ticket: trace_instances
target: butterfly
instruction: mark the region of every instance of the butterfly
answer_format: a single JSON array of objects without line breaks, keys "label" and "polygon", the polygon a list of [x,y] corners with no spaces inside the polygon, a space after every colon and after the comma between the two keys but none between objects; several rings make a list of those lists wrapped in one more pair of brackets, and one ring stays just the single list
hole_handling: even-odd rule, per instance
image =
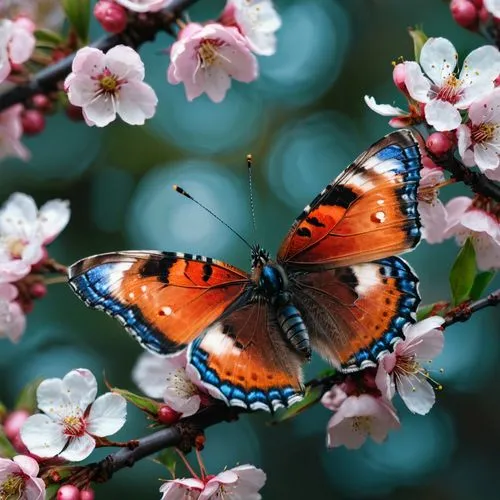
[{"label": "butterfly", "polygon": [[69,283],[79,297],[91,308],[102,310],[115,318],[148,350],[161,355],[169,355],[187,347],[188,361],[211,394],[229,405],[254,410],[274,411],[299,401],[303,396],[302,368],[314,350],[338,369],[348,373],[376,365],[381,356],[393,350],[395,343],[404,337],[403,327],[414,322],[419,301],[418,278],[407,263],[394,255],[410,250],[418,244],[421,235],[417,201],[421,164],[420,146],[410,130],[400,130],[387,135],[364,152],[313,200],[296,219],[278,251],[276,259],[257,244],[251,248],[252,268],[250,274],[219,260],[187,253],[144,251],[123,251],[92,256],[79,261],[69,268]]}]

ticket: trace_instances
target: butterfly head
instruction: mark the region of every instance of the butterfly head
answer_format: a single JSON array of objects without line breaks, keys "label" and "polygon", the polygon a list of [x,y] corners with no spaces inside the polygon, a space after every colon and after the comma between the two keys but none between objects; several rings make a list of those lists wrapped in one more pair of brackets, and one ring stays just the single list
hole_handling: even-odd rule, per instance
[{"label": "butterfly head", "polygon": [[260,245],[257,244],[252,246],[251,254],[252,266],[252,270],[260,269],[270,262],[270,256],[269,252],[262,248]]}]

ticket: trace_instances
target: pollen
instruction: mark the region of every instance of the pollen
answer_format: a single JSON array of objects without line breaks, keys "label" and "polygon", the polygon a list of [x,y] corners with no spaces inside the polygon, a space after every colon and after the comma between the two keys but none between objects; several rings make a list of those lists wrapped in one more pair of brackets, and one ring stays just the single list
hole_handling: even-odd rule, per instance
[{"label": "pollen", "polygon": [[198,50],[198,54],[201,61],[201,67],[206,68],[216,63],[219,57],[217,49],[216,50],[217,44],[212,40],[205,40],[201,42]]},{"label": "pollen", "polygon": [[371,418],[366,416],[357,416],[352,419],[352,430],[356,432],[360,432],[364,434],[370,434],[371,430],[372,424]]},{"label": "pollen", "polygon": [[64,432],[67,436],[76,437],[84,436],[86,425],[84,420],[81,416],[72,415],[64,418],[62,422],[64,427]]},{"label": "pollen", "polygon": [[0,500],[17,499],[24,497],[24,480],[22,476],[18,474],[10,474],[0,485]]},{"label": "pollen", "polygon": [[471,139],[475,144],[488,142],[492,140],[498,127],[498,124],[488,123],[484,123],[477,126],[473,126],[471,132]]}]

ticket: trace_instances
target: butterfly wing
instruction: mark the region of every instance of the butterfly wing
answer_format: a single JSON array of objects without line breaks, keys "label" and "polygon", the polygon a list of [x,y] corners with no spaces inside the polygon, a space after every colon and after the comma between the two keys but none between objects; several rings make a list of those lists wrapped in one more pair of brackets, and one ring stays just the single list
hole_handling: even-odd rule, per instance
[{"label": "butterfly wing", "polygon": [[206,329],[202,336],[190,344],[188,351],[189,362],[214,397],[224,400],[227,404],[255,410],[259,409],[271,411],[288,406],[300,400],[302,396],[301,370],[302,358],[284,341],[273,312],[266,301],[248,302],[247,298],[241,297],[242,308],[235,306],[231,312],[224,314],[222,318]]},{"label": "butterfly wing", "polygon": [[69,283],[79,297],[90,307],[102,310],[119,320],[124,326],[145,348],[159,354],[170,354],[184,347],[221,316],[226,309],[242,294],[250,282],[247,274],[225,263],[197,255],[163,252],[125,251],[98,255],[81,260],[69,267]]},{"label": "butterfly wing", "polygon": [[403,329],[407,323],[414,322],[416,310],[420,300],[418,292],[418,279],[405,261],[397,257],[390,257],[377,261],[315,272],[297,274],[291,278],[294,299],[308,327],[312,346],[333,364],[346,372],[353,371],[376,365],[380,355],[392,350],[394,343],[399,339],[404,338]]},{"label": "butterfly wing", "polygon": [[334,182],[327,186],[299,216],[286,237],[278,253],[277,261],[289,268],[300,268],[304,266],[345,266],[383,258],[412,249],[420,241],[420,224],[417,208],[417,191],[420,177],[421,161],[417,141],[409,130],[401,130],[388,135],[376,143],[353,162]]}]

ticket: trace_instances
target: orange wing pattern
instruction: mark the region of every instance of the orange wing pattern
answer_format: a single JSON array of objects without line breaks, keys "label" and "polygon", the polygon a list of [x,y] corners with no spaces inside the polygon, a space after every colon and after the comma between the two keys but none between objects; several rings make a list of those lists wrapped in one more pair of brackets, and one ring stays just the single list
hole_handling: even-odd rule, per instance
[{"label": "orange wing pattern", "polygon": [[274,410],[280,407],[287,406],[301,399],[302,390],[301,377],[301,366],[303,359],[284,339],[270,306],[264,301],[256,301],[242,306],[227,314],[207,329],[201,337],[190,344],[188,355],[190,363],[197,371],[201,379],[215,397],[222,399],[229,405],[252,409]]},{"label": "orange wing pattern", "polygon": [[392,133],[375,144],[356,160],[305,209],[295,222],[279,250],[277,260],[289,268],[296,268],[316,266],[336,267],[376,260],[406,251],[416,246],[420,239],[420,225],[416,198],[421,166],[419,149],[416,140],[410,131],[405,130]]},{"label": "orange wing pattern", "polygon": [[84,259],[71,266],[69,272],[69,282],[75,291],[90,307],[103,310],[120,321],[133,336],[146,348],[160,354],[168,354],[179,350],[202,333],[204,329],[217,320],[230,305],[242,294],[249,282],[248,275],[236,268],[219,261],[191,254],[128,251],[98,255]]}]

